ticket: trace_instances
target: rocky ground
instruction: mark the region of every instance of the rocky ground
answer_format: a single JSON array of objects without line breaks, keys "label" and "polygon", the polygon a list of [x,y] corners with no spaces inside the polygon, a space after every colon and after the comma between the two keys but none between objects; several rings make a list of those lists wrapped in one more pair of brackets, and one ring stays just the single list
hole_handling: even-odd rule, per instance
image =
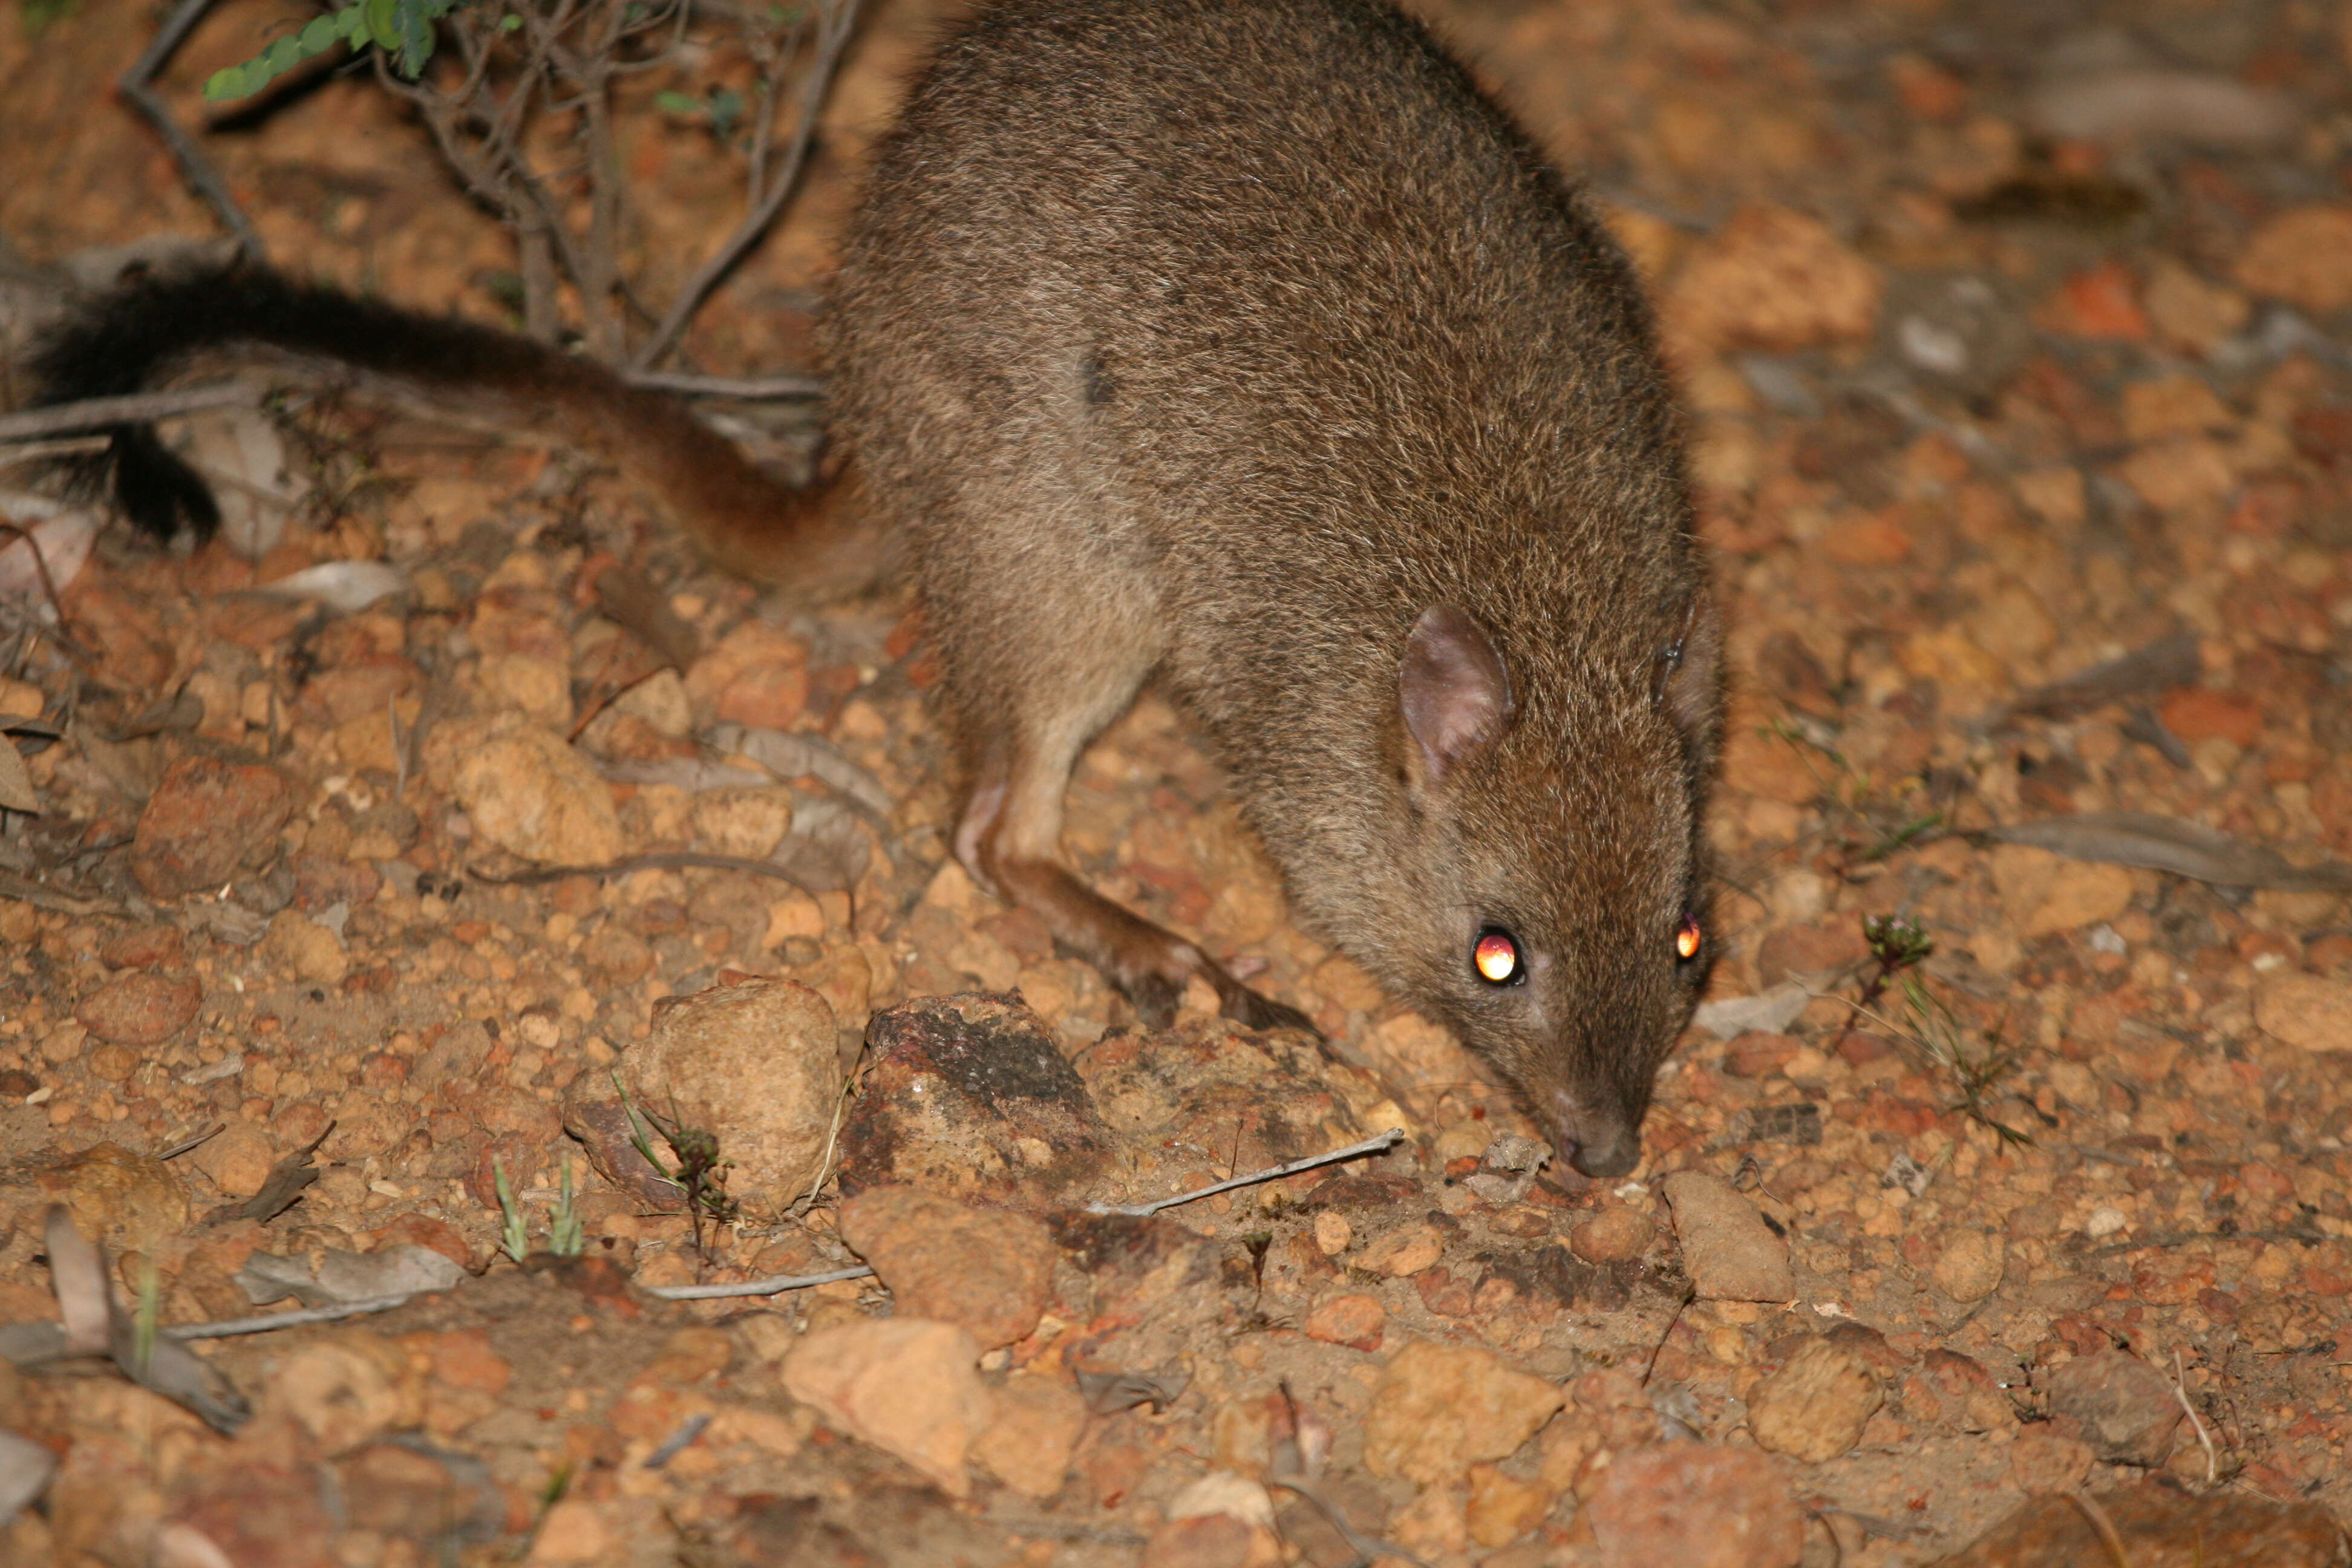
[{"label": "rocky ground", "polygon": [[[693,562],[640,497],[561,455],[362,409],[182,422],[250,500],[233,542],[165,554],[116,529],[62,591],[62,636],[18,552],[0,556],[0,1504],[11,1561],[406,1568],[432,1563],[1674,1563],[1722,1567],[2352,1562],[2352,16],[2341,4],[1461,0],[1432,11],[1562,163],[1587,171],[1653,284],[1696,435],[1696,483],[1732,627],[1733,712],[1714,836],[1725,955],[1699,1024],[1664,1071],[1633,1177],[1595,1184],[1542,1164],[1508,1094],[1433,1026],[1290,921],[1213,772],[1165,702],[1120,721],[1085,761],[1070,849],[1097,885],[1252,972],[1328,1037],[1240,1034],[1204,1006],[1154,1032],[948,860],[945,749],[924,712],[920,615],[902,599],[796,615]],[[501,320],[499,276],[514,264],[363,76],[207,141],[280,262]],[[156,15],[125,0],[26,4],[0,24],[0,227],[16,260],[80,257],[163,231],[213,232],[159,144],[103,99]],[[886,5],[827,110],[824,155],[778,238],[697,327],[691,353],[723,372],[801,368],[831,235],[930,14]],[[623,154],[647,191],[637,258],[673,282],[691,260],[642,241],[721,232],[730,191],[703,127],[647,111],[625,125]],[[395,1310],[155,1349],[145,1331],[417,1290]],[[1403,1129],[1386,1151],[1136,1217],[1085,1206],[1155,1199]],[[166,79],[192,114],[194,86],[278,15],[225,3]],[[653,1290],[872,1268],[762,1296],[677,1300]],[[41,299],[12,269],[6,326],[21,332]],[[538,867],[630,862],[625,874],[534,879]]]}]

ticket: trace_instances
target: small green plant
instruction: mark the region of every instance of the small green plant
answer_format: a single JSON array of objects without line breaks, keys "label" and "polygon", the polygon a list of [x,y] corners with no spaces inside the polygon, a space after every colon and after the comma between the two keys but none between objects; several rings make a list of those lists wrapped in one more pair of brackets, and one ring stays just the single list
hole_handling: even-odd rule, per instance
[{"label": "small green plant", "polygon": [[1861,931],[1874,967],[1830,1049],[1834,1051],[1851,1035],[1856,1022],[1877,1005],[1895,975],[1924,962],[1935,951],[1932,936],[1922,927],[1898,915],[1864,917]]},{"label": "small green plant", "polygon": [[580,1257],[585,1250],[584,1223],[578,1212],[571,1163],[568,1154],[562,1164],[558,1197],[550,1213],[550,1251],[558,1258]]},{"label": "small green plant", "polygon": [[526,1218],[510,1185],[502,1161],[493,1160],[493,1169],[496,1192],[502,1217],[499,1240],[501,1247],[513,1261],[519,1264],[526,1260],[530,1248]]},{"label": "small green plant", "polygon": [[743,126],[749,105],[742,94],[726,87],[708,88],[702,97],[670,89],[656,94],[656,105],[664,112],[680,119],[705,121],[713,139],[722,144],[733,145],[737,132]]},{"label": "small green plant", "polygon": [[1993,1117],[1988,1105],[1999,1085],[2013,1074],[2023,1059],[2024,1047],[2004,1041],[2005,1025],[1998,1024],[1984,1032],[1982,1047],[1970,1047],[1968,1029],[1945,1004],[1932,995],[1914,976],[1905,976],[1903,987],[1911,1042],[1954,1081],[1959,1096],[1953,1107],[1997,1134],[2006,1145],[2032,1146],[2032,1136]]},{"label": "small green plant", "polygon": [[[684,1127],[674,1104],[670,1125],[635,1107],[616,1070],[612,1078],[630,1122],[632,1145],[664,1181],[684,1192],[696,1249],[707,1257],[702,1228],[706,1218],[714,1224],[727,1224],[736,1216],[739,1207],[719,1187],[729,1163],[720,1158],[719,1138],[706,1131]],[[653,1148],[647,1126],[660,1134],[677,1163],[667,1168]]]},{"label": "small green plant", "polygon": [[275,40],[257,57],[215,73],[206,82],[203,94],[210,101],[226,101],[248,97],[289,70],[345,43],[356,51],[373,45],[393,58],[395,68],[411,81],[419,78],[435,45],[434,23],[455,8],[459,0],[358,0]]}]

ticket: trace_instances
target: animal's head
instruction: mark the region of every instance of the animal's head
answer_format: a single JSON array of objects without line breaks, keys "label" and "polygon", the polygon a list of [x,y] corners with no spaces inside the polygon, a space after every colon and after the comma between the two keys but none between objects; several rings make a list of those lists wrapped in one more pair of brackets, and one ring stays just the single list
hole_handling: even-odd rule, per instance
[{"label": "animal's head", "polygon": [[1713,605],[1701,588],[1685,601],[1629,621],[1654,629],[1633,637],[1622,668],[1561,668],[1545,649],[1506,648],[1465,610],[1441,604],[1422,614],[1406,640],[1399,679],[1401,764],[1422,865],[1408,871],[1423,894],[1405,988],[1507,1075],[1569,1163],[1589,1176],[1620,1175],[1634,1165],[1655,1071],[1689,1017],[1714,959],[1701,813],[1712,771],[1719,714],[1720,632]]}]

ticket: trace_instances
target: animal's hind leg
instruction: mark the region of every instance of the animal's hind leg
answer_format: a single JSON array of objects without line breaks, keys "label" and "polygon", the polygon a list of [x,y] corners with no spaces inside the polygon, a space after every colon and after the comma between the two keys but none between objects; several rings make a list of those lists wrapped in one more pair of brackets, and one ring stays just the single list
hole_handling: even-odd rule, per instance
[{"label": "animal's hind leg", "polygon": [[1060,847],[1064,797],[1077,757],[1097,731],[1129,705],[1152,661],[1129,652],[1088,662],[1093,668],[1074,668],[1064,647],[1065,659],[1033,663],[1014,700],[996,710],[1003,721],[976,743],[975,784],[956,835],[956,854],[977,879],[1044,919],[1057,941],[1092,963],[1128,996],[1149,1026],[1166,1026],[1187,981],[1197,974],[1216,989],[1223,1014],[1252,1028],[1314,1027],[1305,1016],[1247,989],[1193,944],[1092,890],[1062,862]]}]

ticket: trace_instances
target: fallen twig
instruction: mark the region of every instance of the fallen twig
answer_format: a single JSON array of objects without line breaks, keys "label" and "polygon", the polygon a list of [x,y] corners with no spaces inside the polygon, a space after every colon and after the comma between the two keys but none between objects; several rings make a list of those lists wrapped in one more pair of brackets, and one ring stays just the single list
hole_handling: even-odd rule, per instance
[{"label": "fallen twig", "polygon": [[2112,1559],[2115,1568],[2133,1568],[2132,1563],[2116,1525],[2105,1509],[2086,1491],[2077,1488],[2064,1494],[2090,1524]]},{"label": "fallen twig", "polygon": [[1264,1183],[1314,1168],[1389,1150],[1406,1136],[1402,1129],[1393,1128],[1373,1137],[1325,1153],[1303,1158],[1271,1168],[1234,1177],[1189,1192],[1150,1202],[1127,1205],[1088,1204],[1085,1212],[1092,1215],[1149,1217],[1164,1209],[1242,1187]]},{"label": "fallen twig", "polygon": [[604,879],[630,874],[639,870],[700,868],[743,871],[780,879],[814,897],[816,892],[773,861],[693,851],[646,853],[600,865],[538,868],[505,875],[492,874],[469,866],[467,873],[478,881],[495,886],[523,886],[556,881],[576,876]]},{"label": "fallen twig", "polygon": [[710,1424],[713,1417],[709,1412],[694,1415],[677,1432],[656,1447],[644,1462],[644,1468],[659,1469],[695,1441]]},{"label": "fallen twig", "polygon": [[673,1300],[709,1300],[778,1294],[783,1291],[871,1276],[876,1272],[871,1267],[862,1265],[850,1268],[807,1276],[776,1276],[745,1282],[692,1286],[643,1286],[639,1288],[656,1298]]},{"label": "fallen twig", "polygon": [[222,407],[259,405],[268,390],[257,383],[233,382],[170,391],[93,398],[26,410],[0,416],[0,442],[10,442],[122,425]]},{"label": "fallen twig", "polygon": [[259,258],[265,248],[258,234],[236,203],[225,182],[173,116],[164,100],[151,85],[199,21],[209,12],[214,0],[183,0],[133,65],[117,80],[117,89],[145,115],[167,141],[191,185],[212,205],[236,237],[242,255]]},{"label": "fallen twig", "polygon": [[2206,1457],[2208,1468],[2208,1485],[2218,1482],[2218,1460],[2215,1447],[2206,1427],[2185,1391],[2185,1373],[2179,1349],[2176,1346],[2173,1358],[2175,1370],[2173,1384],[2176,1398],[2190,1422]]},{"label": "fallen twig", "polygon": [[204,1323],[164,1327],[160,1332],[177,1341],[233,1337],[314,1323],[326,1322],[393,1310],[426,1292],[411,1292],[389,1296],[368,1298],[326,1306]]}]

